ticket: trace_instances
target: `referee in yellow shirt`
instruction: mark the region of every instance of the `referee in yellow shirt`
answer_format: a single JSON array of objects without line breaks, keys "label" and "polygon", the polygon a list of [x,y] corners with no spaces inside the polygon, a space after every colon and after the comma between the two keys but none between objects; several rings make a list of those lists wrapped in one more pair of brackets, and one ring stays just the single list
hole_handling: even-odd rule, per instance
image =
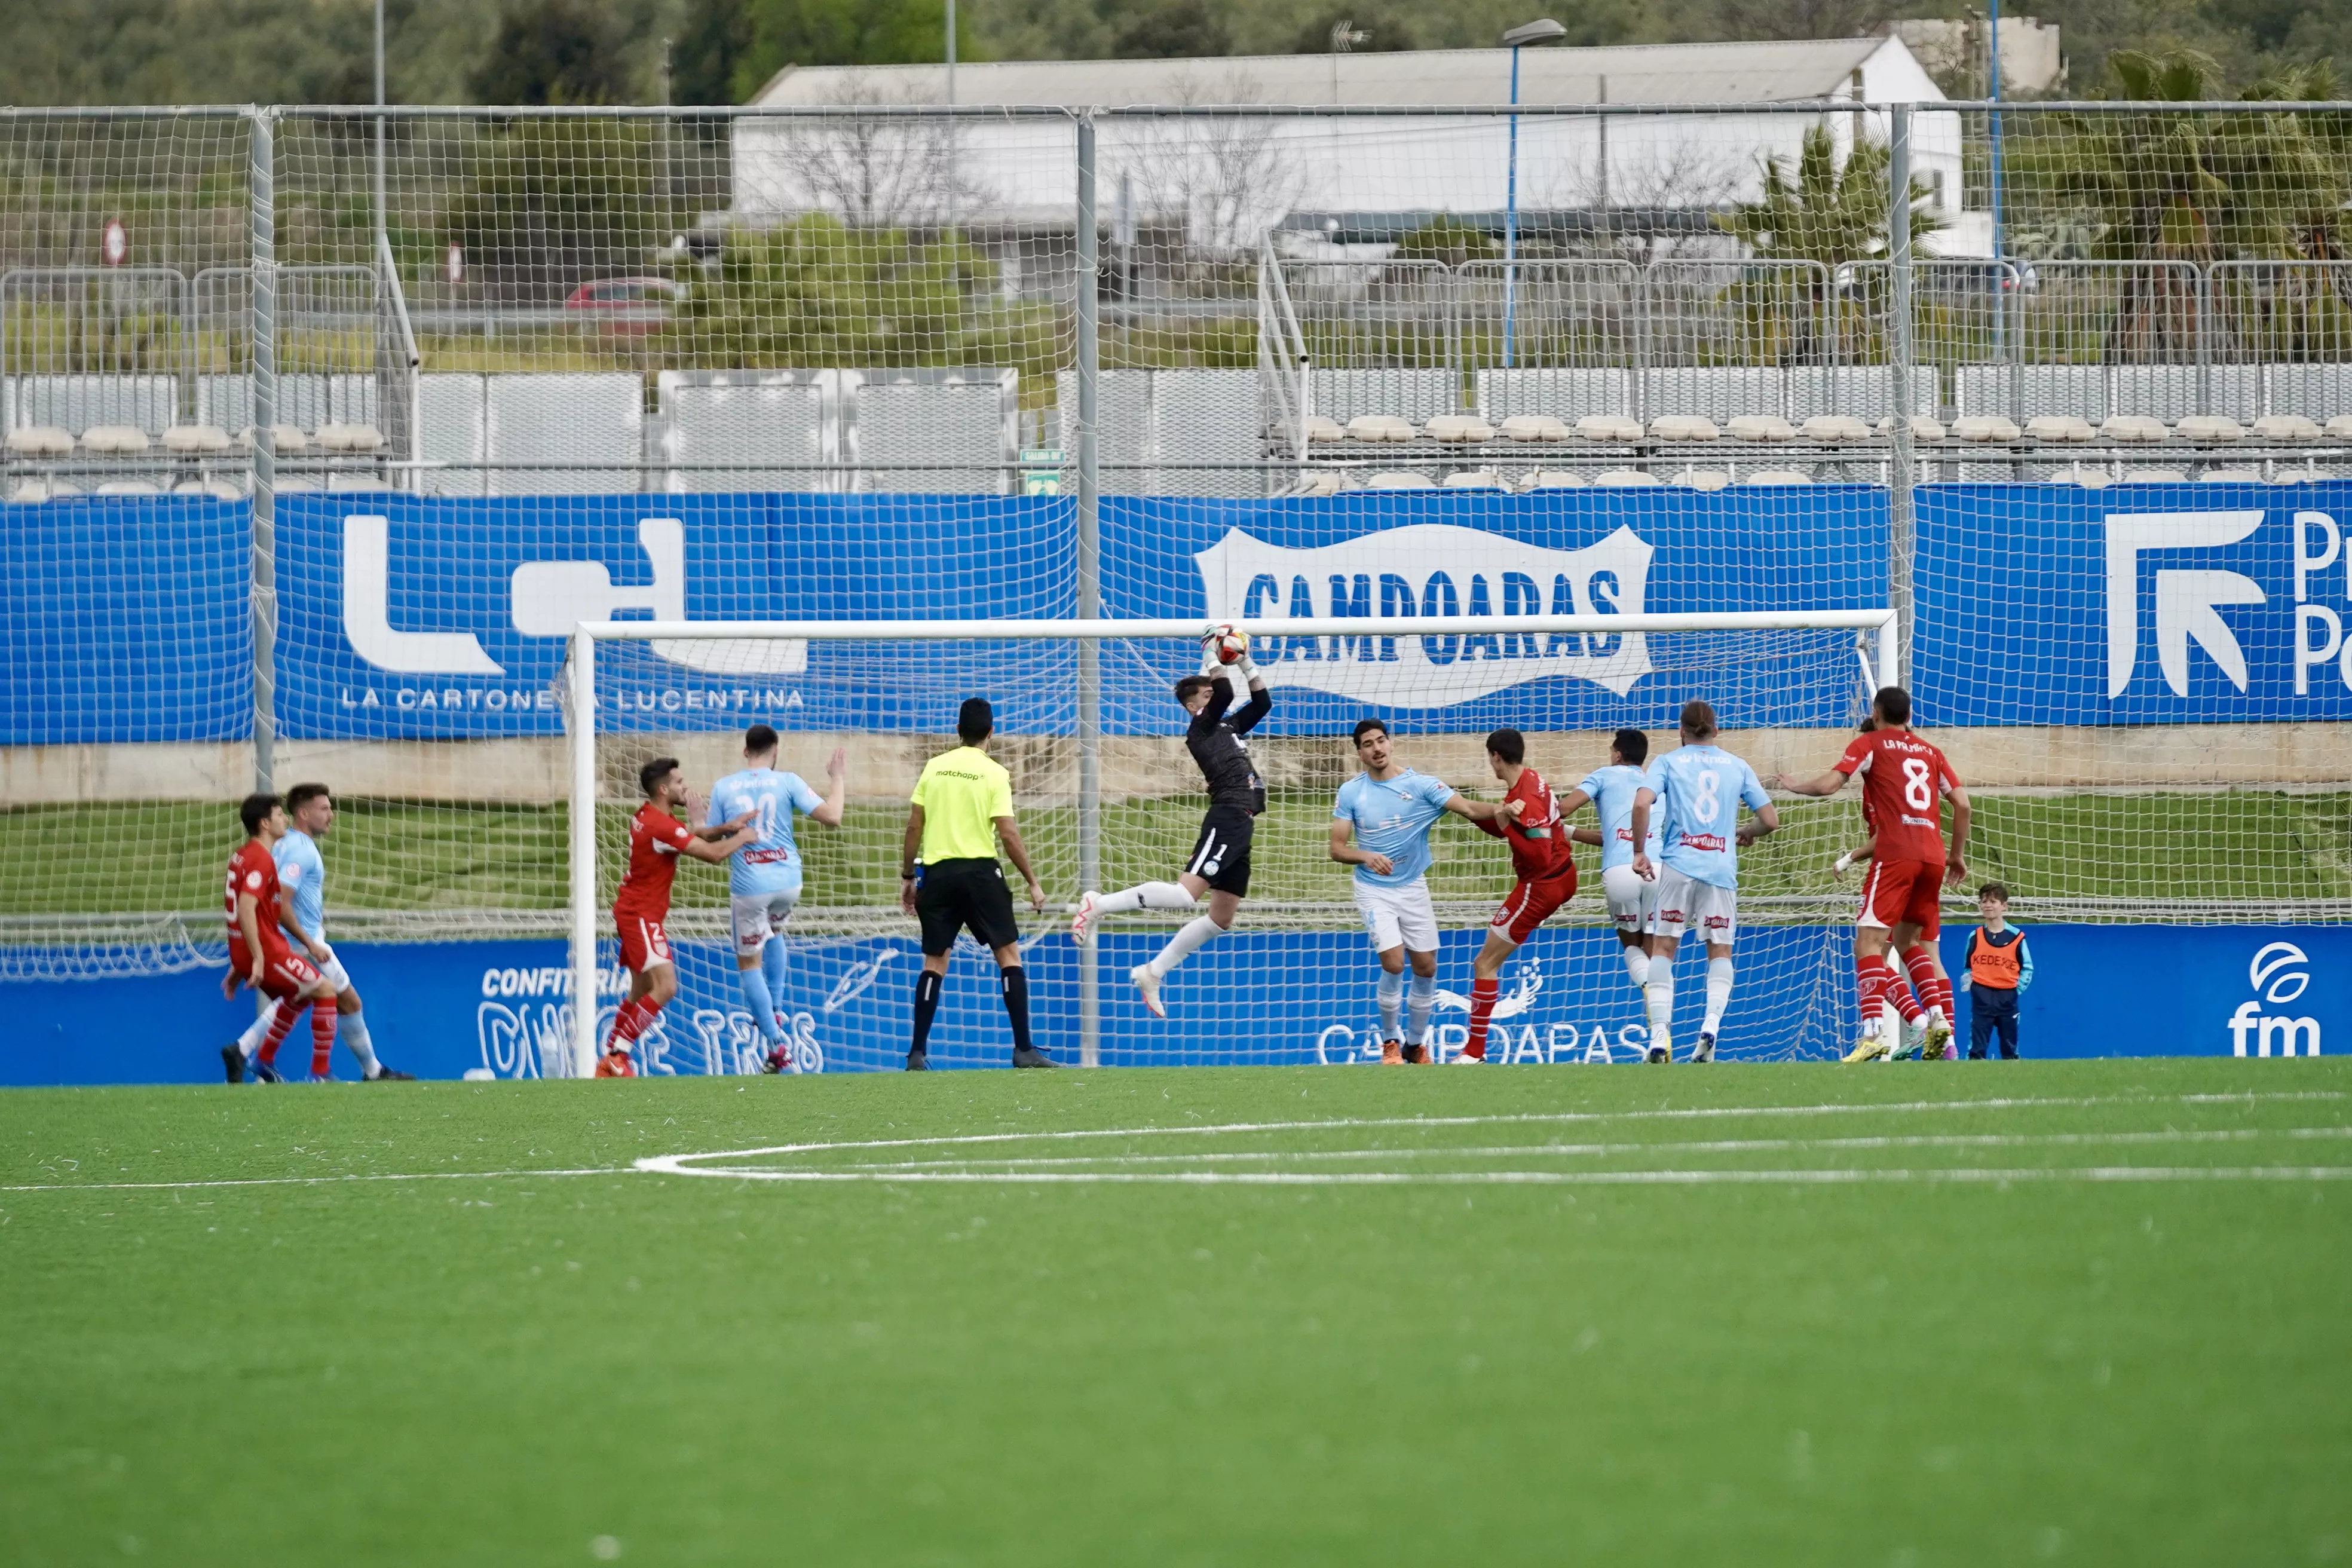
[{"label": "referee in yellow shirt", "polygon": [[1057,1064],[1032,1045],[1026,974],[1021,962],[1014,910],[996,854],[996,839],[1024,880],[1033,910],[1043,912],[1045,901],[1014,822],[1007,771],[984,750],[994,725],[992,707],[985,699],[975,697],[962,702],[957,724],[962,746],[935,757],[925,766],[913,794],[902,853],[901,906],[919,919],[924,960],[916,988],[908,1071],[927,1070],[927,1044],[956,936],[964,927],[991,950],[1000,971],[1001,993],[1011,1025],[1014,1068],[1052,1068]]}]

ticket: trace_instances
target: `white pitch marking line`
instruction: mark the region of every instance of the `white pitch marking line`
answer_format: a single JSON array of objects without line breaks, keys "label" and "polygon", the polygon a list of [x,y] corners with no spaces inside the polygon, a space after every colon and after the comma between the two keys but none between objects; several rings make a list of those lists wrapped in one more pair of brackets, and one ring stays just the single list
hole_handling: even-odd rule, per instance
[{"label": "white pitch marking line", "polygon": [[75,1183],[0,1185],[0,1193],[205,1189],[276,1185],[306,1185],[358,1183],[583,1176],[636,1173],[634,1167],[618,1167],[471,1172],[437,1172],[397,1174],[384,1173],[358,1173],[320,1176],[232,1179],[215,1179],[121,1183]]},{"label": "white pitch marking line", "polygon": [[2328,1181],[2352,1179],[2352,1167],[2105,1167],[1989,1169],[1924,1169],[1636,1170],[1580,1172],[1511,1171],[1476,1173],[1076,1172],[824,1171],[734,1167],[674,1170],[667,1173],[751,1181],[824,1183],[1031,1184],[1150,1184],[1305,1186],[1318,1185],[1488,1184],[1696,1185],[1717,1184],[1847,1184],[1885,1181],[1945,1184],[2189,1182],[2198,1181]]},{"label": "white pitch marking line", "polygon": [[788,1154],[905,1148],[960,1147],[991,1143],[1306,1131],[1350,1128],[1410,1127],[1428,1128],[1512,1124],[1555,1124],[1626,1121],[1695,1120],[1779,1115],[1799,1116],[1888,1112],[1898,1113],[2145,1103],[2249,1103],[2260,1100],[2342,1100],[2336,1091],[2284,1092],[2235,1095],[2059,1097],[1740,1107],[1689,1108],[1622,1111],[1530,1113],[1433,1118],[1333,1119],[1252,1123],[1045,1131],[897,1139],[806,1142],[727,1151],[643,1157],[634,1163],[638,1170],[660,1173],[694,1174],[686,1163],[752,1158]]},{"label": "white pitch marking line", "polygon": [[1590,1157],[1638,1152],[1743,1152],[1810,1149],[1971,1148],[2233,1142],[2272,1138],[2318,1139],[2352,1137],[2352,1126],[2284,1129],[2171,1130],[2090,1133],[1903,1135],[1811,1140],[1728,1140],[1476,1147],[1428,1146],[1417,1148],[1124,1154],[863,1163],[846,1168],[862,1171],[886,1171],[993,1167],[1044,1168],[1104,1164],[1134,1165],[1212,1162],[1543,1157]]}]

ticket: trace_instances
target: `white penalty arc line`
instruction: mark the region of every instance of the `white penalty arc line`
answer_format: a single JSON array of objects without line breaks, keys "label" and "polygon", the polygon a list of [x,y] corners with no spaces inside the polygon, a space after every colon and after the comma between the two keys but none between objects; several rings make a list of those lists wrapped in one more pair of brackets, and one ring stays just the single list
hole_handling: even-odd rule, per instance
[{"label": "white penalty arc line", "polygon": [[702,1174],[699,1163],[808,1153],[915,1148],[967,1147],[996,1143],[1381,1128],[1426,1128],[1654,1121],[1711,1120],[1743,1117],[1900,1113],[2157,1103],[2207,1104],[2344,1099],[2337,1091],[2281,1091],[2222,1095],[2036,1097],[1859,1103],[1833,1102],[1792,1106],[1707,1107],[1616,1111],[1588,1111],[1460,1116],[1310,1120],[1133,1128],[1059,1130],[837,1142],[812,1142],[726,1151],[643,1157],[635,1162],[635,1169],[654,1173]]},{"label": "white penalty arc line", "polygon": [[668,1170],[666,1173],[766,1182],[974,1184],[1141,1184],[1269,1186],[1483,1184],[1633,1185],[1789,1184],[1857,1184],[1879,1182],[1990,1184],[2031,1183],[2317,1182],[2352,1179],[2352,1167],[2105,1166],[1995,1169],[1767,1169],[1763,1170],[1502,1171],[1466,1173],[1272,1172],[823,1171],[750,1167]]}]

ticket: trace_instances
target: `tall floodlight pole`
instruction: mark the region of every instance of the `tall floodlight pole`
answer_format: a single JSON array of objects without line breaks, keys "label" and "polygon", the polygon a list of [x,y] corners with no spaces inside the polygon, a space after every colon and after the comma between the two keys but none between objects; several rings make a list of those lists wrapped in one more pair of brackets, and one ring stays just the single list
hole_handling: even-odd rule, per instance
[{"label": "tall floodlight pole", "polygon": [[1991,257],[1997,263],[2002,258],[2004,247],[2002,200],[2002,126],[1999,107],[2001,83],[1999,37],[2000,11],[1999,0],[1990,0],[1989,22],[1988,100],[1995,106],[1990,113],[1990,169],[1991,235]]},{"label": "tall floodlight pole", "polygon": [[1524,47],[1554,41],[1565,36],[1566,28],[1554,19],[1543,18],[1507,30],[1499,42],[1510,51],[1508,141],[1505,248],[1506,287],[1502,365],[1508,369],[1514,363],[1515,335],[1517,144],[1518,141],[1519,51]]}]

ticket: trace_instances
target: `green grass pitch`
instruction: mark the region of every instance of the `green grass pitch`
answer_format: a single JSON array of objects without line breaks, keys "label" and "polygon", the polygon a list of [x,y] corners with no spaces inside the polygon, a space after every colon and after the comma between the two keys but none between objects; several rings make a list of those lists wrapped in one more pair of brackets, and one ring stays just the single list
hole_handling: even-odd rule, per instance
[{"label": "green grass pitch", "polygon": [[[2344,1335],[2352,1290],[2352,1071],[2336,1060],[1448,1071],[1239,1069],[278,1089],[24,1090],[0,1101],[0,1561],[35,1564],[2294,1564],[2352,1561],[2352,1418]],[[698,1163],[719,1176],[638,1172],[636,1159],[819,1144]]]}]

